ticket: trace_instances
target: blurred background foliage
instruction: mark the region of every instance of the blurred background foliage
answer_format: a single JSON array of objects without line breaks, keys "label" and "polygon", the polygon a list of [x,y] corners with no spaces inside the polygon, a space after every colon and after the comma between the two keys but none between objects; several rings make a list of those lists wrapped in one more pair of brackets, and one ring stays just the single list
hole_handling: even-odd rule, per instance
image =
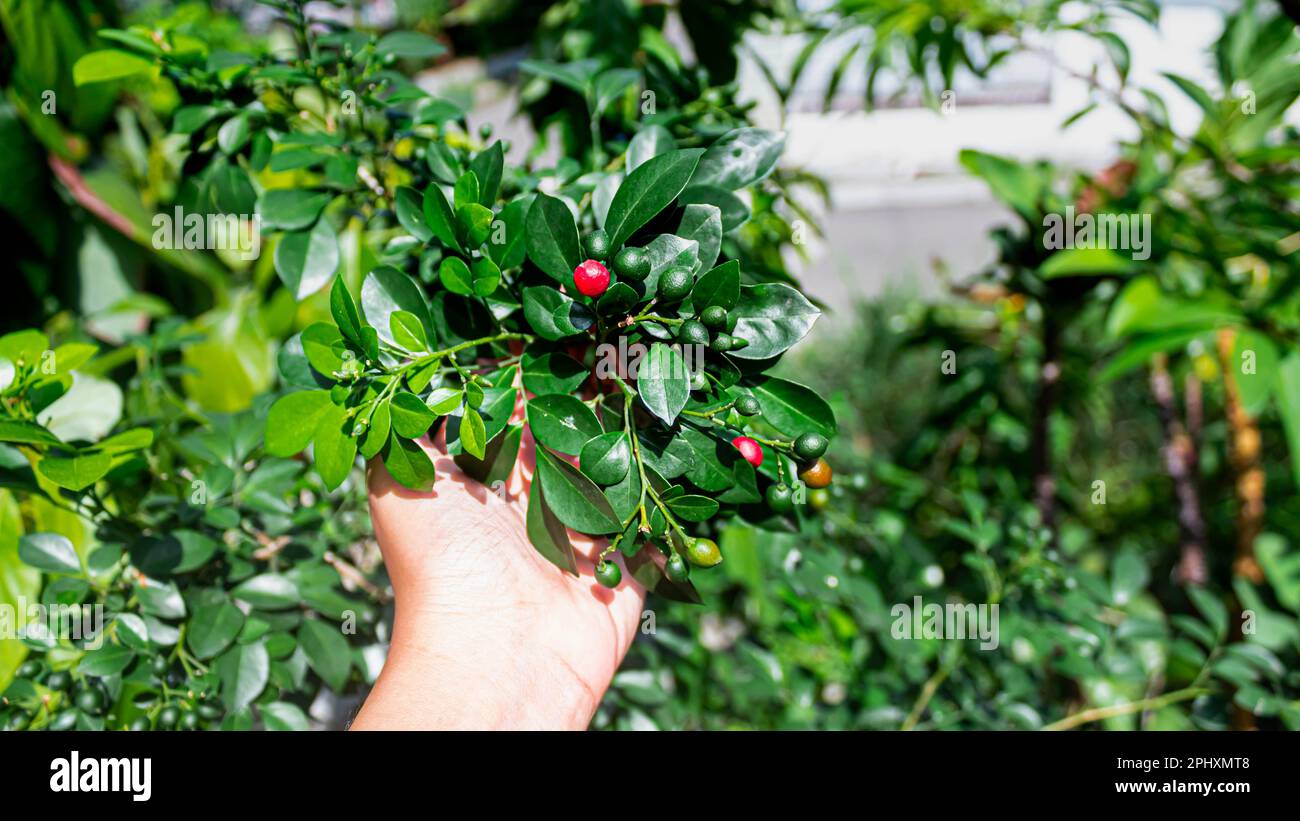
[{"label": "blurred background foliage", "polygon": [[[749,119],[752,105],[738,98],[737,59],[750,32],[800,32],[807,46],[787,72],[751,54],[783,103],[803,80],[813,54],[835,42],[842,56],[825,86],[827,105],[848,74],[865,75],[867,109],[880,103],[878,79],[937,108],[958,73],[981,77],[1037,34],[1069,28],[1104,44],[1109,61],[1090,77],[1094,107],[1117,107],[1131,117],[1140,136],[1114,147],[1114,164],[1099,175],[979,152],[962,154],[1015,218],[996,232],[998,262],[983,272],[964,272],[937,301],[898,293],[859,306],[832,306],[838,317],[782,363],[783,371],[832,397],[841,432],[829,457],[838,472],[829,501],[820,498],[801,515],[799,532],[723,529],[724,571],[700,579],[701,607],[650,600],[653,631],[639,637],[593,725],[598,728],[1300,728],[1300,143],[1288,113],[1300,93],[1300,41],[1287,3],[1248,2],[1228,14],[1212,54],[1218,84],[1169,79],[1199,107],[1199,128],[1177,133],[1157,92],[1129,84],[1127,44],[1111,30],[1117,15],[1157,23],[1159,6],[1146,1],[839,0],[812,11],[782,0],[398,0],[381,26],[423,32],[438,43],[418,59],[398,58],[389,90],[403,94],[400,69],[476,56],[517,88],[520,110],[539,136],[526,154],[574,177],[592,156],[616,156],[647,116],[673,133],[679,145],[704,144]],[[261,451],[261,418],[280,386],[275,357],[285,340],[328,309],[323,294],[298,305],[267,254],[241,261],[235,253],[158,249],[150,242],[152,215],[221,194],[187,138],[177,139],[187,85],[159,71],[77,86],[72,66],[89,53],[121,42],[96,32],[112,28],[194,55],[214,75],[293,44],[293,3],[0,0],[0,219],[10,240],[0,332],[39,326],[51,345],[91,342],[99,354],[79,367],[83,439],[139,427],[152,429],[153,446],[122,458],[102,494],[67,504],[66,494],[41,484],[12,445],[0,445],[0,602],[102,600],[127,605],[19,558],[20,536],[46,531],[66,536],[88,568],[127,568],[133,545],[152,532],[185,532],[204,591],[191,605],[220,607],[226,590],[268,574],[293,581],[262,596],[234,647],[274,634],[297,636],[278,644],[253,706],[226,704],[201,726],[341,727],[381,665],[390,614],[359,473],[328,494],[298,461],[267,458]],[[780,168],[750,203],[748,220],[725,238],[751,280],[788,278],[805,250],[795,228],[826,202],[827,184],[796,168]],[[100,678],[113,707],[106,712],[64,709],[59,720],[88,728],[125,726],[175,700],[185,714],[202,707],[205,675],[165,624],[148,624],[152,652],[166,663],[141,677],[118,670]],[[0,643],[6,726],[21,712],[25,726],[51,726],[56,713],[23,706],[39,704],[51,672],[105,673],[85,666],[78,648]],[[1092,214],[1151,214],[1149,260],[1119,253],[1044,249],[1044,218],[1070,207]],[[925,602],[998,604],[1001,636],[996,650],[974,641],[898,640],[891,633],[895,604]],[[388,205],[359,191],[343,211],[339,268],[354,288],[387,248]],[[427,172],[407,156],[424,139],[400,128],[349,136],[393,152],[376,159],[377,182],[386,188]],[[598,72],[632,71],[657,97],[649,115],[634,91],[607,100],[585,91]],[[341,647],[302,625],[359,613],[360,627]],[[339,22],[373,26],[366,4],[314,3]],[[328,103],[295,93],[275,115],[329,116]],[[478,145],[462,110],[436,138],[454,145]],[[34,344],[29,337],[0,339],[3,356]],[[171,579],[193,595],[201,586],[180,572]],[[256,184],[301,172],[263,169]],[[201,478],[209,498],[194,504],[190,488]]]}]

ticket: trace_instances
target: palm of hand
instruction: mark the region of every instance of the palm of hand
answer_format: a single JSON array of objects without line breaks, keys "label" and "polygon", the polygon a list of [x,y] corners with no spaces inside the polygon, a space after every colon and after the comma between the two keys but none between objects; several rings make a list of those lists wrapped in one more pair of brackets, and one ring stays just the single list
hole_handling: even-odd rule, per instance
[{"label": "palm of hand", "polygon": [[[536,687],[576,688],[593,712],[633,639],[644,604],[645,590],[625,573],[623,582],[613,590],[601,587],[592,574],[604,541],[569,532],[577,555],[579,576],[563,573],[536,552],[526,533],[528,497],[535,464],[535,445],[526,429],[514,469],[504,486],[488,488],[468,477],[446,452],[443,436],[421,444],[434,462],[438,477],[431,492],[417,493],[398,485],[376,459],[367,470],[372,521],[394,588],[398,608],[393,640],[422,640],[418,631],[402,629],[407,625],[441,625],[442,635],[433,642],[442,654],[463,653],[474,655],[488,676],[520,676]],[[521,715],[517,721],[497,716],[506,725],[531,724],[534,719]],[[445,635],[454,628],[461,636]]]}]

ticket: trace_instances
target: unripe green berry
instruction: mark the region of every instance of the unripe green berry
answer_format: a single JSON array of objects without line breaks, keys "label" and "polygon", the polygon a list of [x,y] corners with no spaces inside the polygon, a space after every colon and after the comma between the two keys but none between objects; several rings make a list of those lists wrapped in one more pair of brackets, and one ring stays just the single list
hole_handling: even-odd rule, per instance
[{"label": "unripe green berry", "polygon": [[703,324],[695,320],[686,320],[678,327],[677,337],[680,342],[687,344],[707,344],[709,341],[709,333]]},{"label": "unripe green berry", "polygon": [[651,266],[649,259],[642,249],[633,247],[624,247],[615,256],[613,265],[615,273],[620,280],[643,281],[649,275]]},{"label": "unripe green berry", "polygon": [[689,295],[693,287],[694,283],[690,272],[684,268],[672,268],[662,274],[659,280],[657,291],[657,295],[661,301],[670,303],[679,301]]},{"label": "unripe green berry", "polygon": [[617,587],[621,580],[621,570],[617,564],[603,559],[595,568],[595,577],[600,584],[608,588],[612,588]]},{"label": "unripe green berry", "polygon": [[797,437],[793,444],[793,449],[796,456],[800,461],[810,462],[816,460],[826,452],[828,445],[827,439],[819,433],[813,432],[807,432]]},{"label": "unripe green berry", "polygon": [[761,413],[761,407],[759,401],[751,395],[746,394],[737,397],[734,407],[737,412],[743,416],[753,416]]},{"label": "unripe green berry", "polygon": [[725,333],[720,333],[715,335],[710,345],[711,350],[720,353],[724,353],[732,349],[732,342],[733,338],[729,335]]},{"label": "unripe green berry", "polygon": [[583,247],[588,258],[595,259],[601,261],[605,260],[609,252],[609,240],[606,232],[601,229],[595,229],[587,234],[583,240]]},{"label": "unripe green berry", "polygon": [[699,315],[700,321],[708,328],[712,330],[717,330],[725,327],[727,323],[727,313],[725,309],[716,305],[705,308]]}]

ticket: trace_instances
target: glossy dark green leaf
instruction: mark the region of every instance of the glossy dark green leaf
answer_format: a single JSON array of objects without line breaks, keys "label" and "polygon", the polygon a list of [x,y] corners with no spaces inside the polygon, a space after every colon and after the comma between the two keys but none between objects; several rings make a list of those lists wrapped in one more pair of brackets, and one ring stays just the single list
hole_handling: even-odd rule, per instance
[{"label": "glossy dark green leaf", "polygon": [[692,305],[697,313],[711,306],[718,306],[730,311],[737,305],[740,295],[740,269],[738,260],[730,260],[704,274],[699,279],[691,295]]},{"label": "glossy dark green leaf", "polygon": [[186,641],[191,651],[200,661],[213,658],[226,649],[234,640],[244,626],[245,618],[243,612],[229,601],[222,600],[196,608],[186,634]]},{"label": "glossy dark green leaf", "polygon": [[359,446],[359,454],[367,461],[377,455],[386,445],[391,432],[391,406],[387,400],[378,404],[375,408],[363,439]]},{"label": "glossy dark green leaf", "polygon": [[267,452],[275,456],[288,458],[306,449],[327,409],[332,406],[329,392],[324,390],[294,392],[281,397],[271,407],[267,415],[265,440]]},{"label": "glossy dark green leaf", "polygon": [[262,573],[239,584],[231,592],[232,596],[262,610],[280,610],[297,606],[301,601],[301,594],[295,582],[286,575],[271,573]]},{"label": "glossy dark green leaf", "polygon": [[485,206],[490,206],[496,201],[504,166],[504,156],[502,144],[498,139],[492,145],[480,152],[471,160],[469,168],[475,175],[479,183],[479,192],[478,201]]},{"label": "glossy dark green leaf", "polygon": [[648,352],[638,365],[636,385],[642,402],[649,411],[667,425],[672,425],[687,403],[690,391],[690,377],[684,361],[680,353],[667,345],[657,342],[651,345]]},{"label": "glossy dark green leaf", "polygon": [[763,418],[775,428],[791,438],[807,432],[818,432],[829,439],[838,431],[833,412],[826,402],[816,391],[793,381],[769,376],[760,376],[754,380],[751,391],[761,404]]},{"label": "glossy dark green leaf", "polygon": [[407,488],[421,492],[428,491],[432,486],[436,477],[434,465],[422,448],[413,441],[392,436],[382,452],[385,466],[396,481]]},{"label": "glossy dark green leaf", "polygon": [[676,199],[692,176],[703,152],[699,149],[681,149],[671,151],[651,158],[628,175],[615,195],[606,218],[605,229],[610,238],[611,247],[618,248],[638,229],[647,223]]},{"label": "glossy dark green leaf", "polygon": [[410,439],[414,439],[424,435],[437,417],[418,396],[406,391],[399,391],[392,397],[390,410],[392,429],[400,436]]},{"label": "glossy dark green leaf", "polygon": [[392,335],[390,316],[394,310],[403,310],[416,316],[424,326],[430,340],[434,340],[428,306],[419,285],[407,274],[390,266],[381,266],[370,272],[362,286],[362,310],[368,323],[373,326],[385,342],[397,344]]},{"label": "glossy dark green leaf", "polygon": [[543,488],[540,482],[534,482],[529,493],[529,502],[526,527],[529,538],[535,549],[546,559],[572,575],[577,576],[576,555],[565,526],[546,502]]},{"label": "glossy dark green leaf", "polygon": [[274,258],[276,272],[285,286],[296,299],[301,300],[321,289],[333,276],[339,264],[340,255],[337,235],[328,220],[319,220],[308,230],[296,231],[285,234],[277,245]]},{"label": "glossy dark green leaf", "polygon": [[593,324],[594,318],[589,309],[556,289],[546,286],[532,286],[523,289],[523,307],[526,320],[533,330],[544,339],[555,341],[581,333]]},{"label": "glossy dark green leaf", "polygon": [[262,693],[268,681],[270,668],[270,658],[263,643],[256,642],[250,644],[233,646],[216,660],[215,669],[221,684],[221,699],[228,711],[236,712],[248,706]]},{"label": "glossy dark green leaf", "polygon": [[498,214],[488,238],[487,251],[492,260],[502,269],[518,267],[523,263],[526,255],[526,222],[533,200],[533,195],[527,195],[511,201]]},{"label": "glossy dark green leaf", "polygon": [[482,417],[475,408],[467,408],[463,413],[461,423],[458,430],[460,443],[464,451],[474,457],[480,459],[484,458],[486,445],[486,433]]},{"label": "glossy dark green leaf", "polygon": [[740,359],[758,360],[770,358],[786,351],[806,335],[820,315],[820,311],[795,289],[782,283],[767,283],[753,286],[742,286],[740,298],[733,312],[736,322],[733,335],[748,341],[747,346],[728,355]]},{"label": "glossy dark green leaf", "polygon": [[436,57],[446,52],[446,47],[428,35],[420,32],[408,31],[393,31],[380,38],[375,47],[378,54],[404,58],[429,58]]},{"label": "glossy dark green leaf", "polygon": [[307,717],[300,707],[290,702],[278,701],[260,706],[260,712],[264,726],[267,731],[285,731],[304,732],[311,728]]},{"label": "glossy dark green leaf", "polygon": [[526,242],[528,257],[543,271],[560,284],[571,285],[574,270],[582,261],[578,232],[572,213],[564,202],[556,198],[540,193],[534,199],[526,220]]},{"label": "glossy dark green leaf", "polygon": [[588,372],[584,366],[566,354],[558,351],[550,351],[533,346],[525,350],[521,361],[523,384],[526,390],[536,395],[555,394],[568,394],[577,389],[587,378]]},{"label": "glossy dark green leaf", "polygon": [[523,427],[522,423],[508,426],[488,441],[483,458],[478,458],[463,452],[454,456],[454,461],[467,474],[481,483],[491,488],[501,482],[507,482],[513,470],[520,449]]},{"label": "glossy dark green leaf", "polygon": [[331,314],[338,329],[345,338],[357,344],[361,344],[362,338],[362,321],[355,300],[341,277],[336,277],[331,288],[330,301]]},{"label": "glossy dark green leaf", "polygon": [[562,453],[573,455],[579,454],[586,442],[602,433],[600,425],[591,409],[580,400],[567,394],[551,394],[535,397],[526,403],[527,418],[533,434],[538,442]]},{"label": "glossy dark green leaf", "polygon": [[721,211],[716,205],[705,203],[692,203],[685,207],[681,222],[676,233],[683,238],[697,242],[699,262],[702,269],[713,268],[721,249],[723,233]]},{"label": "glossy dark green leaf", "polygon": [[416,189],[406,186],[399,186],[394,193],[395,209],[399,223],[413,236],[421,242],[427,242],[434,237],[434,233],[425,219],[423,208],[423,197]]},{"label": "glossy dark green leaf", "polygon": [[339,627],[314,619],[306,619],[297,633],[299,645],[303,650],[311,667],[333,691],[341,692],[346,685],[351,671],[351,650]]},{"label": "glossy dark green leaf", "polygon": [[670,132],[661,125],[648,125],[639,130],[629,143],[626,155],[626,168],[629,173],[642,165],[650,159],[673,150],[676,146],[675,141]]},{"label": "glossy dark green leaf", "polygon": [[708,497],[697,495],[683,495],[671,499],[667,504],[670,510],[679,518],[686,521],[699,522],[706,521],[716,515],[720,507],[717,501]]},{"label": "glossy dark green leaf", "polygon": [[272,189],[263,193],[258,205],[258,211],[261,216],[264,228],[291,231],[299,231],[308,228],[316,222],[321,213],[332,197],[330,194],[301,189]]},{"label": "glossy dark green leaf", "polygon": [[567,526],[583,533],[596,534],[616,533],[622,526],[608,501],[597,486],[570,463],[552,454],[545,447],[538,447],[537,452],[537,474],[548,505],[554,512],[557,518]]},{"label": "glossy dark green leaf", "polygon": [[431,183],[425,190],[422,205],[425,223],[442,245],[458,252],[463,252],[456,235],[455,227],[456,222],[454,213],[443,192],[437,183]]},{"label": "glossy dark green leaf", "polygon": [[415,315],[403,310],[394,310],[390,316],[390,331],[397,344],[405,350],[413,352],[421,352],[430,350],[430,344],[424,327]]},{"label": "glossy dark green leaf", "polygon": [[443,286],[453,293],[464,295],[469,295],[474,293],[473,277],[469,267],[460,257],[450,256],[443,259],[439,268],[439,279]]},{"label": "glossy dark green leaf", "polygon": [[322,412],[313,439],[313,456],[316,469],[327,488],[332,490],[340,486],[353,467],[357,451],[357,442],[351,435],[353,425],[344,408],[332,404]]},{"label": "glossy dark green leaf", "polygon": [[136,652],[128,647],[113,645],[105,645],[96,649],[90,650],[80,660],[78,664],[78,672],[83,675],[97,677],[107,677],[119,674],[136,658]]},{"label": "glossy dark green leaf", "polygon": [[727,133],[713,143],[702,157],[691,181],[691,185],[710,185],[733,191],[746,187],[764,178],[773,170],[783,151],[785,138],[784,134],[756,128],[740,128]]},{"label": "glossy dark green leaf", "polygon": [[603,486],[615,485],[625,478],[631,465],[632,455],[630,440],[624,431],[614,431],[591,438],[580,450],[580,470],[594,482]]},{"label": "glossy dark green leaf", "polygon": [[18,541],[18,557],[25,565],[49,572],[71,574],[78,574],[82,572],[80,560],[71,541],[61,534],[49,532],[23,534]]}]

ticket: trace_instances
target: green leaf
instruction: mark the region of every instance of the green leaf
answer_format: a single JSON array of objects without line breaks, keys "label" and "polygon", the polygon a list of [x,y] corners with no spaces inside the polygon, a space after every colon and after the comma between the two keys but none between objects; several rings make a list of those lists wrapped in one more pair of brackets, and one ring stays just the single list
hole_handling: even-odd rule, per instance
[{"label": "green leaf", "polygon": [[471,170],[464,173],[456,182],[454,186],[454,206],[457,211],[470,204],[475,204],[479,203],[480,184],[476,174]]},{"label": "green leaf", "polygon": [[587,379],[588,371],[583,365],[568,355],[561,352],[545,350],[537,346],[530,346],[524,353],[521,361],[523,385],[526,390],[536,395],[553,394],[567,394],[573,392]]},{"label": "green leaf", "polygon": [[474,261],[472,266],[473,284],[473,292],[478,296],[487,297],[493,294],[501,283],[501,273],[499,268],[489,257],[482,257]]},{"label": "green leaf", "polygon": [[652,219],[671,203],[684,188],[694,172],[703,152],[701,149],[680,149],[653,157],[628,175],[616,193],[607,216],[605,230],[609,234],[611,247],[618,248],[637,230]]},{"label": "green leaf", "polygon": [[153,70],[154,61],[133,53],[117,49],[106,49],[87,53],[80,57],[73,66],[73,80],[77,86],[120,79]]},{"label": "green leaf", "polygon": [[614,485],[623,480],[630,469],[632,454],[630,440],[625,431],[614,431],[593,437],[580,450],[580,470],[595,483],[605,486]]},{"label": "green leaf", "polygon": [[140,650],[149,649],[149,634],[148,627],[144,619],[134,613],[119,613],[114,620],[114,634],[123,645]]},{"label": "green leaf", "polygon": [[300,592],[295,582],[287,576],[274,573],[264,573],[246,580],[235,587],[231,592],[232,596],[262,610],[280,610],[297,606],[301,601]]},{"label": "green leaf", "polygon": [[355,343],[360,344],[362,340],[362,323],[356,303],[342,278],[337,276],[331,289],[330,300],[331,315],[343,337]]},{"label": "green leaf", "polygon": [[565,526],[546,502],[544,492],[540,482],[534,482],[530,489],[526,528],[531,543],[542,556],[560,568],[577,577],[576,555]]},{"label": "green leaf", "polygon": [[310,230],[291,232],[284,235],[277,246],[274,257],[276,271],[284,285],[300,301],[319,290],[330,280],[338,266],[340,257],[337,235],[327,220],[319,220]]},{"label": "green leaf", "polygon": [[180,529],[159,534],[146,536],[136,540],[130,546],[131,561],[141,571],[152,576],[170,575],[191,572],[207,564],[219,549],[219,542],[202,532],[188,529]]},{"label": "green leaf", "polygon": [[422,204],[425,223],[442,245],[458,252],[463,253],[455,231],[455,217],[445,195],[436,182],[426,188]]},{"label": "green leaf", "polygon": [[1231,365],[1243,408],[1253,417],[1257,417],[1265,411],[1276,381],[1279,368],[1279,356],[1275,344],[1265,333],[1251,329],[1242,329],[1235,334]]},{"label": "green leaf", "polygon": [[268,731],[290,731],[303,732],[310,729],[308,718],[298,706],[289,702],[278,701],[261,706],[260,711],[264,727]]},{"label": "green leaf", "polygon": [[332,198],[331,194],[301,189],[275,189],[263,192],[258,204],[258,212],[261,216],[265,228],[276,230],[297,231],[309,228],[316,222],[324,208]]},{"label": "green leaf", "polygon": [[447,386],[440,386],[432,391],[426,400],[426,404],[436,415],[445,415],[453,411],[460,406],[463,400],[463,391]]},{"label": "green leaf", "polygon": [[105,645],[97,649],[91,650],[82,657],[78,665],[78,672],[83,675],[95,677],[107,677],[119,674],[133,661],[136,655],[135,651],[126,647],[114,645]]},{"label": "green leaf", "polygon": [[59,486],[72,491],[81,491],[93,485],[107,474],[112,467],[113,461],[112,456],[105,452],[86,452],[67,457],[45,456],[37,463],[37,471]]},{"label": "green leaf", "polygon": [[974,174],[984,179],[996,197],[1013,208],[1023,217],[1032,222],[1038,222],[1039,202],[1046,189],[1047,182],[1039,171],[1031,166],[1003,157],[968,149],[960,152],[959,157],[961,164]]},{"label": "green leaf", "polygon": [[493,212],[486,207],[475,202],[457,207],[456,214],[458,222],[464,231],[467,238],[467,243],[470,248],[478,248],[488,239],[494,216]]},{"label": "green leaf", "polygon": [[391,402],[385,401],[378,404],[374,410],[364,437],[359,447],[359,452],[363,458],[368,461],[379,453],[387,443],[391,430]]},{"label": "green leaf", "polygon": [[265,646],[261,641],[249,644],[235,645],[216,660],[215,669],[221,685],[221,700],[229,712],[237,712],[252,703],[265,688],[269,678],[270,660]]},{"label": "green leaf", "polygon": [[391,403],[391,422],[393,430],[400,436],[410,439],[414,439],[424,435],[437,417],[421,399],[414,394],[406,391],[399,391],[393,397]]},{"label": "green leaf", "polygon": [[723,230],[721,211],[716,205],[705,203],[693,203],[686,206],[676,234],[685,239],[695,241],[698,245],[698,256],[701,267],[707,269],[713,267],[721,250]]},{"label": "green leaf", "polygon": [[728,354],[734,358],[759,360],[773,357],[787,350],[806,335],[820,315],[820,311],[793,287],[779,283],[768,283],[754,286],[742,286],[740,298],[733,312],[736,322],[733,334],[749,342],[746,347]]},{"label": "green leaf", "polygon": [[596,485],[568,462],[552,454],[544,448],[537,448],[537,473],[547,503],[561,522],[577,531],[590,534],[608,534],[621,530],[622,526],[609,503]]},{"label": "green leaf", "polygon": [[667,505],[678,518],[688,521],[697,522],[707,521],[717,513],[720,507],[718,502],[708,497],[697,495],[684,495],[668,500]]},{"label": "green leaf", "polygon": [[746,187],[764,178],[773,170],[783,151],[785,138],[784,134],[753,128],[740,128],[727,133],[714,142],[703,155],[691,181],[692,185],[714,186],[730,191]]},{"label": "green leaf", "polygon": [[737,195],[720,187],[691,184],[678,196],[678,204],[688,208],[692,205],[706,206],[718,209],[721,225],[721,229],[724,234],[733,231],[747,221],[750,216],[749,207]]},{"label": "green leaf", "polygon": [[436,477],[434,466],[428,456],[419,445],[410,440],[392,436],[382,452],[385,466],[396,481],[409,489],[425,492],[431,489]]},{"label": "green leaf", "polygon": [[581,400],[566,394],[551,394],[535,397],[528,401],[526,406],[527,418],[535,439],[542,444],[560,452],[572,455],[578,455],[586,442],[603,433],[594,413]]},{"label": "green leaf", "polygon": [[135,591],[142,613],[165,619],[179,619],[184,617],[187,611],[184,600],[175,584],[147,578],[137,580]]},{"label": "green leaf", "polygon": [[267,415],[265,439],[267,452],[274,456],[286,458],[291,457],[304,450],[312,440],[321,419],[332,405],[329,392],[324,390],[294,392],[282,397],[272,405]]},{"label": "green leaf", "polygon": [[1277,370],[1277,379],[1275,387],[1278,409],[1287,441],[1291,464],[1297,487],[1300,487],[1300,353],[1293,353],[1283,359]]},{"label": "green leaf", "polygon": [[0,420],[0,442],[20,444],[51,445],[61,445],[61,440],[45,428],[37,423],[25,420]]},{"label": "green leaf", "polygon": [[497,482],[506,482],[512,473],[518,454],[522,438],[523,424],[508,425],[494,437],[490,437],[483,457],[479,458],[463,452],[454,456],[454,460],[459,467],[478,482],[492,488]]},{"label": "green leaf", "polygon": [[470,163],[469,167],[479,182],[480,188],[478,200],[480,204],[490,207],[496,200],[503,172],[504,162],[503,146],[499,140],[492,143],[488,148],[478,153]]},{"label": "green leaf", "polygon": [[351,671],[351,650],[340,629],[317,619],[306,619],[297,633],[299,645],[303,650],[311,667],[333,691],[340,692],[345,688]]},{"label": "green leaf", "polygon": [[430,58],[440,56],[446,52],[446,48],[428,35],[412,31],[395,31],[385,35],[377,42],[375,49],[378,54],[402,58]]},{"label": "green leaf", "polygon": [[626,155],[626,168],[628,172],[633,171],[654,157],[664,154],[676,148],[675,140],[667,129],[659,125],[649,125],[639,130],[629,143]]},{"label": "green leaf", "polygon": [[327,488],[332,490],[340,486],[353,467],[357,452],[357,442],[351,437],[352,421],[348,416],[345,408],[331,404],[322,414],[313,438],[313,453],[316,469]]},{"label": "green leaf", "polygon": [[72,542],[61,534],[49,532],[23,534],[18,541],[18,557],[24,564],[48,572],[78,575],[82,572],[81,563]]},{"label": "green leaf", "polygon": [[453,293],[464,295],[470,295],[474,293],[473,277],[468,265],[459,257],[449,256],[442,259],[439,270],[439,278],[443,286]]},{"label": "green leaf", "polygon": [[837,431],[837,425],[831,408],[815,391],[801,384],[789,380],[767,376],[760,376],[755,380],[751,391],[760,403],[764,420],[783,433],[792,437],[808,432],[816,432],[831,439]]},{"label": "green leaf", "polygon": [[555,341],[580,333],[590,328],[594,321],[591,310],[550,286],[533,286],[523,288],[523,306],[525,318],[532,329],[544,339]]},{"label": "green leaf", "polygon": [[649,351],[639,364],[637,371],[637,388],[642,402],[649,411],[667,425],[671,426],[687,403],[690,391],[690,374],[680,353],[667,345],[657,342],[650,346]]},{"label": "green leaf", "polygon": [[407,274],[390,266],[381,266],[370,272],[362,286],[362,310],[368,323],[374,327],[384,341],[395,345],[399,344],[391,332],[391,314],[397,310],[403,310],[415,316],[425,328],[427,338],[433,340],[437,336],[433,333],[428,306],[419,285]]},{"label": "green leaf", "polygon": [[692,305],[697,314],[709,307],[718,306],[730,311],[737,305],[740,295],[740,271],[739,260],[730,260],[702,275],[697,282],[691,294]]},{"label": "green leaf", "polygon": [[401,310],[395,310],[390,316],[390,330],[397,344],[407,351],[418,352],[430,350],[430,344],[423,325],[414,314]]},{"label": "green leaf", "polygon": [[434,237],[434,233],[426,221],[423,209],[423,198],[419,192],[413,188],[406,186],[399,186],[395,191],[394,197],[396,214],[399,222],[410,234],[423,243],[427,243]]},{"label": "green leaf", "polygon": [[528,257],[545,273],[561,284],[571,285],[574,270],[582,261],[577,228],[572,213],[562,200],[540,193],[535,198],[528,213],[526,224],[526,241]]},{"label": "green leaf", "polygon": [[473,408],[466,408],[462,416],[461,423],[458,430],[458,439],[465,452],[481,460],[485,455],[487,437],[483,420],[478,411]]},{"label": "green leaf", "polygon": [[595,59],[579,60],[566,63],[558,63],[547,61],[526,59],[519,62],[519,70],[557,82],[586,97],[592,90],[594,79],[601,63]]},{"label": "green leaf", "polygon": [[1074,248],[1056,251],[1039,268],[1039,274],[1044,280],[1067,276],[1081,276],[1122,275],[1131,272],[1136,266],[1131,258],[1124,257],[1112,250],[1103,248]]},{"label": "green leaf", "polygon": [[197,607],[187,629],[186,641],[194,655],[201,660],[205,660],[216,657],[231,644],[244,626],[245,620],[243,612],[229,601],[223,600]]},{"label": "green leaf", "polygon": [[1226,636],[1229,622],[1229,617],[1227,608],[1212,592],[1204,588],[1192,586],[1186,588],[1186,592],[1194,605],[1211,627],[1220,641]]},{"label": "green leaf", "polygon": [[530,194],[514,200],[507,204],[497,216],[500,225],[494,226],[487,244],[487,252],[500,269],[507,269],[520,266],[524,261],[526,255],[527,239],[526,222],[534,198]]}]

